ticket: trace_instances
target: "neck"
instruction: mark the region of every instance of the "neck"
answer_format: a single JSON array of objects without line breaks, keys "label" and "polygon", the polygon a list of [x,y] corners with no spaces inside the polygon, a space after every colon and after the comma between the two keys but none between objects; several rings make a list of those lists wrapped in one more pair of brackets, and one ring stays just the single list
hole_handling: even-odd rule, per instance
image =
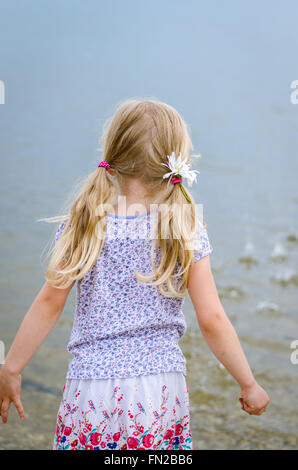
[{"label": "neck", "polygon": [[[131,215],[135,215],[139,214],[144,213],[150,210],[150,204],[154,201],[150,198],[146,197],[146,192],[144,187],[138,180],[134,179],[127,180],[120,185],[120,197],[117,204],[114,207],[115,213],[122,215],[127,215],[127,211]],[[130,209],[130,206],[134,206],[134,207]]]}]

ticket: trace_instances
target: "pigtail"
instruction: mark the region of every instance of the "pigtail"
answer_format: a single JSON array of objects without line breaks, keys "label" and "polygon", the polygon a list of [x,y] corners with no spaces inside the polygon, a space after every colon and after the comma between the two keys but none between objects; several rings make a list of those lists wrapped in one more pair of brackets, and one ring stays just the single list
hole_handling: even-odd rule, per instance
[{"label": "pigtail", "polygon": [[141,281],[153,286],[158,286],[163,295],[171,297],[185,297],[189,274],[189,268],[193,262],[194,258],[193,244],[194,240],[196,224],[196,215],[195,204],[190,193],[186,192],[190,202],[186,202],[185,196],[177,185],[171,188],[169,195],[165,199],[163,203],[159,205],[153,237],[154,241],[151,247],[151,262],[153,270],[153,274],[149,276],[136,272],[136,277]]},{"label": "pigtail", "polygon": [[65,288],[71,285],[75,281],[84,277],[94,264],[100,252],[104,242],[106,227],[105,214],[110,211],[117,195],[117,187],[104,167],[99,167],[88,177],[79,194],[75,200],[72,206],[64,228],[57,242],[52,249],[50,254],[51,258],[46,273],[46,279],[48,283],[58,288]]}]

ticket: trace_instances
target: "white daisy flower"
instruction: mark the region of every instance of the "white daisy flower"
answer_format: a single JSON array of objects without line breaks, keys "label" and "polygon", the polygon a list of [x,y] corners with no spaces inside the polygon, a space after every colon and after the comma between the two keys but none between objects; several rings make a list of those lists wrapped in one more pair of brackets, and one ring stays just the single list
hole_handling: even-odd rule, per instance
[{"label": "white daisy flower", "polygon": [[167,156],[168,160],[168,164],[162,163],[160,164],[165,166],[171,170],[163,175],[163,179],[169,178],[169,183],[174,175],[179,175],[182,177],[187,179],[188,185],[190,188],[195,181],[196,183],[197,174],[200,172],[196,170],[190,170],[190,166],[187,162],[186,157],[183,161],[181,152],[177,159],[175,153],[176,152],[172,152],[171,156]]}]

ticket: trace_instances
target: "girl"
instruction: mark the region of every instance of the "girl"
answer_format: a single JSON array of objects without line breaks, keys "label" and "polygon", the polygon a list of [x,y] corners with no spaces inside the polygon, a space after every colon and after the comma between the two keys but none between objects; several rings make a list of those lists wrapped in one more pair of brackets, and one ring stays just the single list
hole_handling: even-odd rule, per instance
[{"label": "girl", "polygon": [[67,216],[50,219],[60,221],[46,275],[46,281],[25,317],[0,372],[0,401],[2,421],[7,422],[10,404],[14,403],[21,419],[25,418],[20,396],[21,372],[53,327],[62,312],[70,290],[77,280],[77,300],[75,317],[68,350],[73,356],[69,366],[57,419],[54,449],[72,450],[131,449],[193,449],[189,412],[188,390],[185,379],[186,362],[178,343],[186,328],[182,307],[187,290],[193,303],[201,331],[212,351],[239,384],[241,408],[249,414],[261,415],[266,409],[269,401],[267,393],[256,382],[241,347],[236,333],[221,305],[211,272],[209,256],[212,250],[205,226],[201,225],[193,198],[184,185],[184,179],[191,184],[196,178],[196,172],[190,169],[190,152],[193,148],[185,122],[173,108],[161,102],[150,100],[129,100],[119,107],[104,133],[103,160],[89,177],[73,203]]}]

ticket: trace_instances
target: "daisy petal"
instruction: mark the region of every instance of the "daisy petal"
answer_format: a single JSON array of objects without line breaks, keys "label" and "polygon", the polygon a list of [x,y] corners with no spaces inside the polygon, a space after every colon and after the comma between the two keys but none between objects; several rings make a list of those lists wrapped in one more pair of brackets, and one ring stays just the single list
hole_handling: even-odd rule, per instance
[{"label": "daisy petal", "polygon": [[173,172],[169,172],[165,174],[164,173],[163,178],[167,178],[171,175],[172,175]]}]

